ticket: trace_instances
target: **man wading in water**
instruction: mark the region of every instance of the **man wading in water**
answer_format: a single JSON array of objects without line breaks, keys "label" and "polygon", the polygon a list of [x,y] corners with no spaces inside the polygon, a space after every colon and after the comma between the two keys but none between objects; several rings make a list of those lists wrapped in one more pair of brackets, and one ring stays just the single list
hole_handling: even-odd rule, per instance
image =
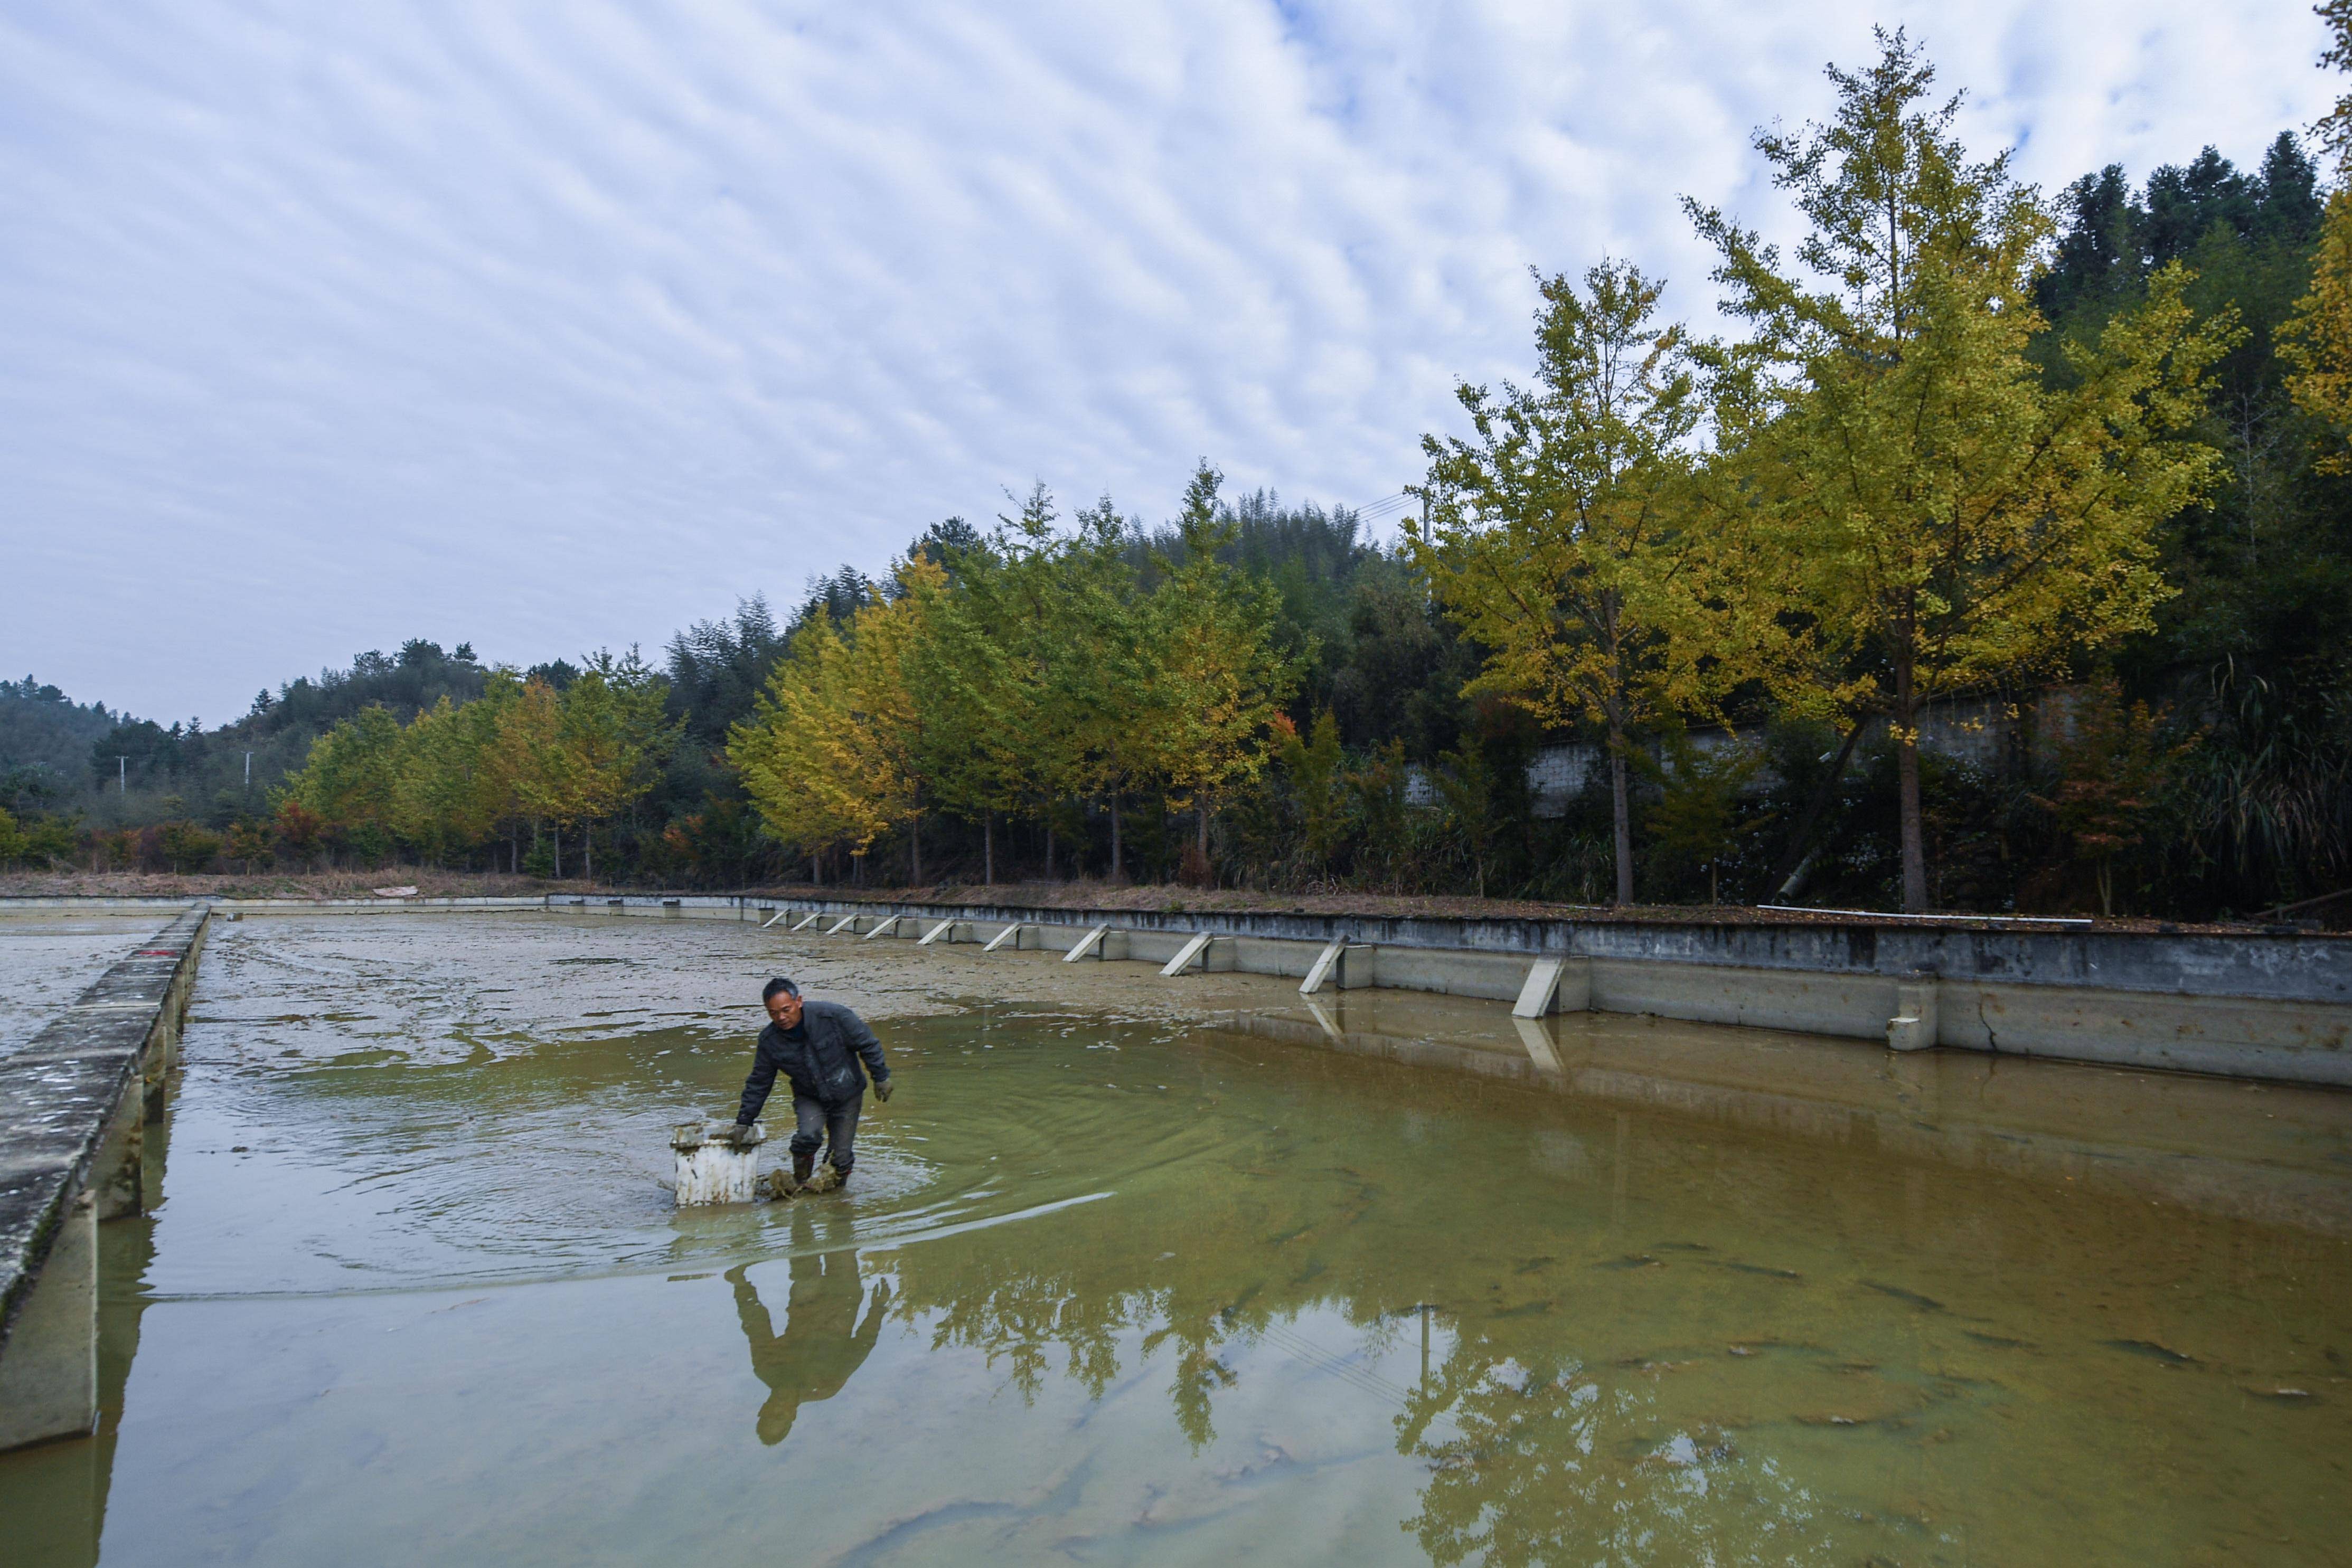
[{"label": "man wading in water", "polygon": [[763,988],[762,999],[772,1022],[760,1034],[735,1124],[739,1141],[757,1118],[781,1070],[791,1085],[797,1130],[789,1144],[795,1183],[809,1182],[821,1142],[826,1144],[835,1189],[846,1184],[854,1161],[854,1139],[867,1079],[859,1060],[870,1072],[877,1099],[887,1102],[894,1090],[879,1040],[852,1009],[834,1002],[803,1000],[793,980],[776,977]]}]

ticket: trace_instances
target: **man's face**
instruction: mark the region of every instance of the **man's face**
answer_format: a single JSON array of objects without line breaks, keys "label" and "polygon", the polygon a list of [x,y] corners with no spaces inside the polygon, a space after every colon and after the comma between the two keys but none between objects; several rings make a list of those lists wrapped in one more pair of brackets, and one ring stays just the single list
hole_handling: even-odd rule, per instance
[{"label": "man's face", "polygon": [[787,1030],[796,1027],[802,1019],[803,1002],[801,998],[789,992],[780,991],[766,1000],[766,1009],[772,1021],[781,1028]]}]

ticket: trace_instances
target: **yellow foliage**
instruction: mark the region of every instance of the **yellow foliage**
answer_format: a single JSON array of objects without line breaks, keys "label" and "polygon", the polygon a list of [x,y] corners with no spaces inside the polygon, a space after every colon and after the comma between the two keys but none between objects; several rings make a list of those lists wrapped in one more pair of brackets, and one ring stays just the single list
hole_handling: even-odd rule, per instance
[{"label": "yellow foliage", "polygon": [[1266,756],[1266,739],[1296,683],[1296,673],[1275,645],[1276,598],[1270,586],[1236,570],[1218,557],[1234,531],[1215,499],[1223,476],[1204,462],[1196,466],[1177,520],[1185,556],[1173,563],[1147,601],[1131,606],[1118,649],[1129,689],[1108,710],[1110,724],[1129,737],[1133,770],[1156,777],[1166,788],[1171,807],[1184,809],[1213,800],[1261,773]]},{"label": "yellow foliage", "polygon": [[2338,188],[2326,203],[2310,286],[2279,339],[2279,355],[2294,368],[2285,383],[2296,404],[2324,425],[2329,436],[2317,465],[2331,473],[2352,472],[2352,189]]},{"label": "yellow foliage", "polygon": [[2062,669],[2073,655],[2151,626],[2153,608],[2170,593],[2157,568],[2156,526],[2203,497],[2219,476],[2220,454],[2187,434],[2204,407],[2203,374],[2239,338],[2234,312],[2198,324],[2183,296],[2190,277],[2175,263],[2151,278],[2145,303],[2111,319],[2095,343],[2067,343],[2058,386],[2046,383],[2027,347],[2045,329],[2032,290],[2051,221],[2032,191],[2010,178],[2006,155],[1974,165],[1949,132],[1958,100],[1917,110],[1934,73],[1900,34],[1881,34],[1882,59],[1864,72],[1831,71],[1841,98],[1836,119],[1797,134],[1759,133],[1757,142],[1812,225],[1792,274],[1773,249],[1713,210],[1692,207],[1701,233],[1720,249],[1729,309],[1754,324],[1748,343],[1711,351],[1733,471],[1774,548],[1769,579],[1789,582],[1805,634],[1780,672],[1790,705],[1887,716],[1898,740],[1906,908],[1923,908],[1927,898],[1914,737],[1922,702]]},{"label": "yellow foliage", "polygon": [[1682,329],[1650,323],[1661,287],[1631,266],[1607,261],[1588,272],[1584,296],[1564,277],[1543,281],[1539,384],[1493,399],[1483,387],[1459,390],[1480,439],[1423,439],[1431,461],[1429,524],[1407,528],[1416,558],[1451,616],[1491,653],[1475,688],[1499,692],[1555,726],[1587,721],[1604,726],[1621,747],[1626,728],[1704,700],[1722,645],[1692,636],[1708,586],[1704,542],[1687,528],[1689,461],[1681,445],[1696,423],[1692,382],[1682,358]]},{"label": "yellow foliage", "polygon": [[842,843],[861,854],[887,829],[914,821],[920,809],[922,718],[908,679],[908,658],[919,644],[926,604],[943,579],[939,567],[919,558],[901,567],[899,597],[867,605],[849,620],[846,637],[824,615],[814,616],[795,633],[786,657],[772,671],[751,719],[732,730],[727,750],[772,835],[808,852]]},{"label": "yellow foliage", "polygon": [[370,706],[320,737],[278,797],[344,835],[363,828],[399,837],[431,862],[491,838],[504,823],[536,819],[565,827],[610,816],[646,791],[677,729],[661,722],[666,687],[636,661],[599,654],[569,690],[560,695],[544,681],[520,683],[509,670],[491,671],[484,696],[460,706],[443,698],[404,727],[382,706]]}]

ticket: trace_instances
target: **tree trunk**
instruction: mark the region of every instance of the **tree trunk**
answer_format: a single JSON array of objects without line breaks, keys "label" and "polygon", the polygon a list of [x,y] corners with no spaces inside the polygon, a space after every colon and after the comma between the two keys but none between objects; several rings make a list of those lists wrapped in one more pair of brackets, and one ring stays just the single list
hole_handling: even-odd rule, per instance
[{"label": "tree trunk", "polygon": [[593,882],[593,823],[583,825],[583,876],[591,887]]},{"label": "tree trunk", "polygon": [[1622,727],[1612,722],[1609,734],[1615,873],[1615,904],[1628,906],[1633,903],[1633,873],[1631,840],[1628,769],[1624,754],[1625,739]]},{"label": "tree trunk", "polygon": [[1615,878],[1615,904],[1622,907],[1633,904],[1634,889],[1630,815],[1630,796],[1624,727],[1626,687],[1623,673],[1619,597],[1612,591],[1603,592],[1601,603],[1602,636],[1608,652],[1606,715],[1611,768],[1613,853]]},{"label": "tree trunk", "polygon": [[1197,806],[1198,828],[1197,845],[1204,869],[1208,861],[1209,842],[1210,809],[1204,795]]},{"label": "tree trunk", "polygon": [[983,812],[983,845],[984,885],[992,887],[994,883],[993,857],[993,817],[992,809]]},{"label": "tree trunk", "polygon": [[1815,823],[1833,796],[1866,725],[1868,718],[1857,718],[1847,733],[1830,770],[1812,795],[1780,861],[1767,883],[1773,898],[1784,899],[1795,894],[1800,871],[1811,862],[1803,852]]},{"label": "tree trunk", "polygon": [[1898,658],[1896,667],[1896,713],[1903,908],[1905,913],[1926,913],[1929,905],[1925,862],[1917,750],[1916,715],[1911,661],[1907,655]]},{"label": "tree trunk", "polygon": [[1114,883],[1121,879],[1122,873],[1122,852],[1120,793],[1115,789],[1110,795],[1111,847],[1109,878]]},{"label": "tree trunk", "polygon": [[561,880],[562,876],[561,858],[561,830],[560,823],[552,823],[550,828],[552,835],[553,852],[552,855],[553,877],[557,880]]},{"label": "tree trunk", "polygon": [[1044,873],[1045,881],[1049,883],[1055,882],[1055,837],[1051,818],[1051,806],[1048,802],[1045,821],[1045,844]]},{"label": "tree trunk", "polygon": [[910,886],[922,886],[922,870],[920,857],[920,829],[922,819],[920,810],[920,791],[919,786],[914,794],[915,811],[909,822]]}]

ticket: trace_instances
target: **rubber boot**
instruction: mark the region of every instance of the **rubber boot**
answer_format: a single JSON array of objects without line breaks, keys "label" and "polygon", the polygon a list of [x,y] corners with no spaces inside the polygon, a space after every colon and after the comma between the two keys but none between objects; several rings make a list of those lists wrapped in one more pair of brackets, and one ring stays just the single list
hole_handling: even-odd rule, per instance
[{"label": "rubber boot", "polygon": [[845,1187],[851,1174],[851,1166],[835,1166],[834,1171],[834,1178],[831,1184],[831,1190],[837,1192]]},{"label": "rubber boot", "polygon": [[796,1184],[804,1185],[811,1179],[815,1162],[815,1155],[813,1151],[807,1154],[794,1153],[792,1157],[793,1176]]}]

